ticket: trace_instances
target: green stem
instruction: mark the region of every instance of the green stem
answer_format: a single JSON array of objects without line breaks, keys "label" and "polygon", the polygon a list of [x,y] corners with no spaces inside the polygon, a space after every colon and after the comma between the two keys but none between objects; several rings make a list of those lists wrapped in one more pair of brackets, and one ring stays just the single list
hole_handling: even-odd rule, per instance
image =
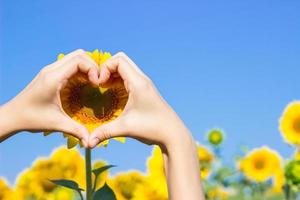
[{"label": "green stem", "polygon": [[290,185],[289,184],[285,184],[284,187],[284,192],[285,198],[286,200],[290,200],[291,194]]},{"label": "green stem", "polygon": [[92,180],[91,163],[91,149],[87,148],[85,150],[85,156],[86,172],[86,200],[92,200]]},{"label": "green stem", "polygon": [[82,195],[81,191],[78,191],[78,193],[80,197],[81,200],[84,200]]}]

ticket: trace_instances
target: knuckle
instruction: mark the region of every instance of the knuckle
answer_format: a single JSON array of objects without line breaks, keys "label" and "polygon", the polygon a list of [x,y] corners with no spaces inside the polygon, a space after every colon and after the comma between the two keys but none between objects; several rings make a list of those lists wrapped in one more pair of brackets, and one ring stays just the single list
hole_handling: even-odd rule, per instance
[{"label": "knuckle", "polygon": [[116,56],[125,57],[127,57],[127,55],[123,52],[121,51],[117,53]]},{"label": "knuckle", "polygon": [[42,68],[39,73],[41,77],[42,76],[46,76],[50,70],[50,68],[51,67],[47,66],[43,68]]},{"label": "knuckle", "polygon": [[151,90],[153,83],[152,85],[152,81],[148,78],[143,78],[145,77],[141,78],[141,80],[138,80],[138,81],[136,85],[139,90],[148,91],[149,91],[150,88]]},{"label": "knuckle", "polygon": [[117,59],[119,63],[125,63],[126,61],[124,57],[120,56],[118,56]]},{"label": "knuckle", "polygon": [[111,138],[111,135],[109,131],[107,130],[109,129],[103,128],[101,132],[100,138],[98,138],[102,141],[106,140]]},{"label": "knuckle", "polygon": [[42,71],[40,74],[41,79],[44,84],[46,85],[50,85],[54,84],[56,80],[55,79],[52,75],[52,72],[46,71]]},{"label": "knuckle", "polygon": [[85,51],[82,49],[77,49],[75,52],[75,53],[80,55],[81,54],[85,54]]}]

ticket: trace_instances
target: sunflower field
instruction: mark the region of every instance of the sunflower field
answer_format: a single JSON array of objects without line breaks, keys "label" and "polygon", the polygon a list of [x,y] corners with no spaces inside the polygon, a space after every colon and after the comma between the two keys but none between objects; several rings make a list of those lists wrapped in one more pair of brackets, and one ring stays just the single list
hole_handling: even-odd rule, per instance
[{"label": "sunflower field", "polygon": [[[201,177],[207,200],[292,200],[299,199],[300,183],[300,153],[296,146],[300,144],[299,133],[300,135],[300,102],[292,102],[285,109],[279,121],[279,128],[285,141],[295,146],[295,153],[286,159],[282,158],[277,151],[266,146],[258,147],[251,150],[245,147],[243,150],[243,155],[236,156],[232,162],[232,166],[224,166],[221,156],[222,150],[222,144],[225,139],[225,134],[221,129],[215,128],[210,130],[207,134],[208,146],[197,143]],[[67,186],[63,187],[56,184],[50,180],[67,179],[72,180],[78,184],[78,188],[86,188],[85,173],[85,159],[77,148],[68,149],[64,145],[53,150],[52,154],[47,157],[35,160],[31,167],[20,173],[14,186],[9,186],[4,177],[0,178],[0,200],[66,200],[83,199],[79,192]],[[97,178],[93,175],[94,189],[105,188],[111,190],[114,199],[121,200],[168,200],[168,195],[163,166],[163,159],[161,151],[158,147],[154,146],[151,154],[148,158],[146,164],[147,168],[146,172],[134,170],[119,173],[112,176],[109,172],[109,169],[114,166],[100,159],[94,162],[92,168],[95,169],[102,169]]]}]

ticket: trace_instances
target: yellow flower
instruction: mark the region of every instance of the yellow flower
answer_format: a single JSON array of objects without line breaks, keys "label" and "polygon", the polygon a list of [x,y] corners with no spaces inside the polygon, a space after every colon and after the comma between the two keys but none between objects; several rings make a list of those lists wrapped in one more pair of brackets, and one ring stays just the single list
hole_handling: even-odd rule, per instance
[{"label": "yellow flower", "polygon": [[263,182],[267,180],[276,175],[276,174],[281,168],[281,159],[278,153],[272,150],[267,147],[261,147],[263,148],[255,149],[247,155],[242,159],[241,160],[239,164],[240,169],[244,174],[245,176],[254,181],[259,182]]},{"label": "yellow flower", "polygon": [[296,145],[300,145],[300,102],[298,101],[296,101],[291,103],[286,107],[282,116],[280,119],[280,125],[279,127],[282,134],[286,142]]},{"label": "yellow flower", "polygon": [[76,195],[74,190],[73,192],[73,190],[62,187],[59,187],[53,191],[47,198],[47,200],[73,200],[75,199],[77,194]]},{"label": "yellow flower", "polygon": [[149,177],[148,175],[148,181],[150,182],[153,189],[157,194],[157,195],[162,197],[163,198],[167,198],[168,196],[167,185],[166,181],[166,177],[164,169],[164,163],[162,153],[159,147],[157,146],[155,146],[152,151],[152,154],[150,158],[148,158],[147,165]]},{"label": "yellow flower", "polygon": [[152,151],[152,155],[148,158],[147,162],[147,166],[148,174],[143,181],[136,185],[132,195],[132,198],[129,200],[167,200],[168,198],[168,193],[167,188],[166,177],[164,172],[163,157],[160,148],[157,146],[155,146]]},{"label": "yellow flower", "polygon": [[198,154],[200,166],[200,175],[203,180],[207,179],[211,172],[211,167],[212,163],[214,160],[214,156],[212,152],[210,151],[205,147],[199,144],[197,146],[198,150]]},{"label": "yellow flower", "polygon": [[[70,79],[65,87],[61,91],[61,100],[62,106],[65,112],[73,119],[78,122],[82,124],[91,132],[96,128],[117,118],[122,112],[127,102],[128,98],[128,94],[123,84],[119,83],[114,85],[109,88],[96,88],[92,86],[89,82],[87,76],[82,73],[78,73]],[[94,52],[86,52],[99,66],[112,56],[109,53],[100,51],[100,52],[96,49]],[[71,148],[78,144],[78,140],[74,137],[64,134],[64,135],[68,137],[68,147]],[[113,138],[119,141],[124,142],[126,138]],[[107,141],[102,142],[103,145],[107,145],[109,140],[105,140]],[[57,57],[60,59],[65,55],[61,54]]]},{"label": "yellow flower", "polygon": [[208,141],[213,145],[218,145],[222,143],[224,139],[224,134],[222,130],[218,129],[213,129],[209,131],[208,134]]},{"label": "yellow flower", "polygon": [[281,193],[283,189],[283,187],[285,183],[285,178],[284,171],[285,170],[281,169],[279,170],[275,173],[275,175],[273,181],[272,191],[275,193]]},{"label": "yellow flower", "polygon": [[296,149],[295,153],[294,154],[294,159],[296,160],[300,160],[300,149]]},{"label": "yellow flower", "polygon": [[[96,188],[97,189],[101,188],[104,184],[109,176],[109,171],[107,170],[103,172],[102,172],[97,179]],[[103,161],[98,161],[100,160],[96,161],[95,161],[92,168],[95,169],[102,167],[106,165],[107,165],[107,163]],[[92,174],[92,182],[94,182],[95,178],[94,174]],[[83,188],[85,188],[84,186]]]},{"label": "yellow flower", "polygon": [[13,192],[9,186],[8,185],[5,179],[0,177],[0,200],[3,200],[10,199],[13,194]]},{"label": "yellow flower", "polygon": [[211,199],[225,200],[229,198],[230,194],[231,196],[233,192],[230,190],[220,187],[214,187],[210,189],[209,189],[207,193],[208,198]]},{"label": "yellow flower", "polygon": [[19,175],[17,179],[16,188],[16,192],[18,199],[35,198],[42,200],[47,199],[53,197],[53,193],[58,187],[50,182],[49,180],[54,179],[69,179],[75,181],[79,184],[81,188],[85,188],[85,182],[84,171],[85,169],[84,160],[77,149],[73,149],[69,150],[63,147],[59,147],[61,148],[56,149],[49,158],[41,158],[36,160],[33,164],[31,168],[27,169]]},{"label": "yellow flower", "polygon": [[144,175],[137,171],[132,171],[130,172],[122,173],[115,176],[108,181],[109,184],[115,193],[118,200],[122,200],[122,199],[126,200],[128,199],[132,199],[137,188],[139,186],[147,187],[147,185],[145,185],[146,179],[146,177]]}]

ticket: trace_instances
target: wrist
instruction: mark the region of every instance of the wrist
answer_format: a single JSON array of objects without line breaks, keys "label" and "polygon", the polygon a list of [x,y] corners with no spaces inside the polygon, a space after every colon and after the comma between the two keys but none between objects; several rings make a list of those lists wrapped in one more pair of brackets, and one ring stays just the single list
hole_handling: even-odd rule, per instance
[{"label": "wrist", "polygon": [[14,102],[9,102],[1,106],[0,107],[0,116],[2,116],[0,122],[0,141],[1,141],[9,137],[17,132],[21,130],[20,125],[20,121],[19,121],[15,111],[19,109],[12,103]]},{"label": "wrist", "polygon": [[166,138],[162,143],[162,147],[167,154],[169,155],[173,154],[177,154],[179,152],[189,153],[193,153],[197,152],[195,141],[192,136],[190,132],[180,119],[176,123],[172,123],[173,125],[168,128],[164,134],[165,136],[166,134]]}]

